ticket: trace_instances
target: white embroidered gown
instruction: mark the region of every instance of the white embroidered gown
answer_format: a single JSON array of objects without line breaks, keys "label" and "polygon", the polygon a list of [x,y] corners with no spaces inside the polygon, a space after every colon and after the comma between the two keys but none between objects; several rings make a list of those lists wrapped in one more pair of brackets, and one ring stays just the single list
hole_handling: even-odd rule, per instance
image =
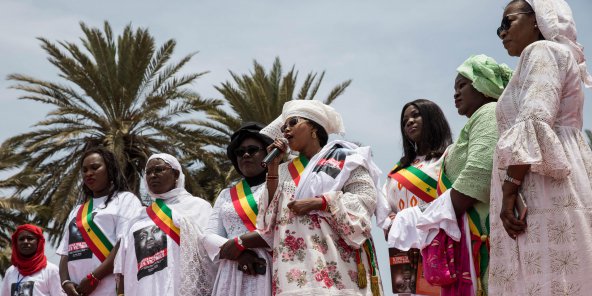
[{"label": "white embroidered gown", "polygon": [[[497,107],[497,118],[500,137],[494,157],[494,165],[491,190],[491,248],[489,276],[489,295],[590,295],[592,288],[592,153],[581,131],[584,99],[580,74],[577,63],[567,48],[560,44],[548,41],[539,41],[530,45],[523,51],[515,74],[499,100]],[[530,164],[531,168],[524,180],[521,189],[528,207],[526,234],[518,236],[516,241],[512,240],[505,231],[499,217],[503,195],[501,190],[506,166]]]}]

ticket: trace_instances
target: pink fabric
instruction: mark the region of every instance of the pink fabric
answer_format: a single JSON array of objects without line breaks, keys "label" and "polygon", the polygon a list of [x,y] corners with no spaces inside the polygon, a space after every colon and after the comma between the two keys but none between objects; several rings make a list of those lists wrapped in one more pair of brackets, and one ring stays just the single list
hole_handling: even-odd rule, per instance
[{"label": "pink fabric", "polygon": [[472,261],[470,257],[470,252],[466,243],[467,238],[463,223],[464,219],[460,219],[459,224],[461,231],[461,236],[460,243],[455,241],[451,238],[441,229],[430,245],[422,250],[424,270],[424,275],[427,281],[432,285],[441,286],[441,296],[474,296],[474,291],[470,271],[470,265]]},{"label": "pink fabric", "polygon": [[427,248],[422,249],[422,255],[424,259],[423,263],[424,267],[424,275],[426,279],[431,285],[440,286],[447,286],[457,282],[457,277],[454,258],[454,251],[459,248],[454,246],[459,244],[453,240],[441,229],[439,232]]}]

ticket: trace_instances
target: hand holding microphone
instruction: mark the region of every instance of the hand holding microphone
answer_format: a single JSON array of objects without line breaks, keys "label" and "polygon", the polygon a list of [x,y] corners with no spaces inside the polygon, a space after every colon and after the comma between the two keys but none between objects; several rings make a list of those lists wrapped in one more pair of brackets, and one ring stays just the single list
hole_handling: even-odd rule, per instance
[{"label": "hand holding microphone", "polygon": [[[272,144],[267,147],[268,155],[262,160],[261,165],[262,167],[267,168],[271,162],[279,156],[288,149],[288,140],[285,138],[276,138]],[[279,159],[278,162],[279,164]]]}]

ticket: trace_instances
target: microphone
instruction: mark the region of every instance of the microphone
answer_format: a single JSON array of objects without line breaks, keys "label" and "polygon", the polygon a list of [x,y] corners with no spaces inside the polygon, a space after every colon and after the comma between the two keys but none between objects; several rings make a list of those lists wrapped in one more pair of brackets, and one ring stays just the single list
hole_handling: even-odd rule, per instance
[{"label": "microphone", "polygon": [[[279,156],[282,152],[279,148],[276,147],[262,160],[261,165],[263,168],[267,168],[267,167],[272,160]],[[279,138],[284,144],[288,145],[288,140],[285,138]]]}]

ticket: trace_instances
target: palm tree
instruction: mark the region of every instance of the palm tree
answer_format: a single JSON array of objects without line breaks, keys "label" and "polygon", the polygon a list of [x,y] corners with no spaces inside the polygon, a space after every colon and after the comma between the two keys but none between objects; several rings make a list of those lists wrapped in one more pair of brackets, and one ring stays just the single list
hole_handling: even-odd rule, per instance
[{"label": "palm tree", "polygon": [[587,134],[589,144],[592,149],[592,130],[586,129],[588,130],[585,130],[586,136]]},{"label": "palm tree", "polygon": [[[220,152],[228,145],[230,135],[239,128],[242,122],[253,121],[269,124],[280,115],[285,102],[296,99],[309,100],[314,99],[317,95],[324,77],[324,70],[320,75],[312,72],[307,74],[301,86],[297,88],[298,73],[293,65],[288,73],[283,73],[280,59],[276,57],[270,70],[266,71],[264,67],[255,60],[252,73],[239,75],[229,70],[232,80],[215,87],[222,96],[226,104],[207,111],[208,116],[207,120],[192,120],[187,122],[213,130],[217,135],[226,140],[218,148],[209,159],[214,160],[207,166],[203,166],[192,172],[191,176],[208,185],[204,193],[208,196],[217,196],[218,192],[234,181],[238,176],[224,153]],[[333,88],[323,101],[327,104],[331,103],[342,94],[351,83],[351,80],[346,80]]]},{"label": "palm tree", "polygon": [[[80,24],[84,34],[81,39],[82,47],[70,42],[62,41],[57,45],[43,38],[39,38],[42,47],[49,56],[49,60],[59,71],[60,82],[47,81],[20,74],[11,74],[7,78],[17,83],[11,87],[27,93],[20,98],[52,105],[56,108],[47,115],[46,119],[37,123],[35,130],[9,138],[0,147],[0,170],[16,169],[18,173],[0,182],[0,188],[11,188],[17,197],[26,194],[28,203],[47,206],[53,210],[44,215],[36,215],[36,223],[53,226],[49,236],[54,244],[60,237],[69,212],[80,197],[79,159],[84,150],[90,145],[102,145],[113,151],[117,157],[132,189],[139,194],[141,172],[149,155],[155,151],[196,159],[204,158],[206,145],[220,145],[222,140],[212,132],[203,128],[186,126],[178,117],[214,108],[221,104],[220,100],[204,99],[187,87],[206,72],[181,75],[179,72],[195,54],[184,56],[177,62],[170,62],[176,43],[173,39],[169,40],[156,49],[155,40],[146,29],[132,30],[131,24],[125,27],[122,34],[114,38],[110,24],[105,21],[103,31]],[[195,188],[196,184],[190,184],[189,188]]]}]

